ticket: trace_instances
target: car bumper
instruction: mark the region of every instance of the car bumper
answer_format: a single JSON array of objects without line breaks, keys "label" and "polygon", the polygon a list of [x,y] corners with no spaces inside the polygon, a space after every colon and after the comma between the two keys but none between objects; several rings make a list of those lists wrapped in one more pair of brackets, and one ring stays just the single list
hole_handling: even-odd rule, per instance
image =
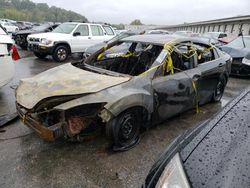
[{"label": "car bumper", "polygon": [[250,66],[246,65],[242,63],[233,63],[231,67],[231,75],[246,76],[250,76]]},{"label": "car bumper", "polygon": [[16,103],[16,106],[18,114],[25,125],[34,130],[39,136],[41,138],[47,141],[53,141],[63,136],[63,123],[59,123],[48,127],[48,126],[39,122],[30,116],[25,109],[23,109],[20,105]]},{"label": "car bumper", "polygon": [[28,44],[28,49],[31,51],[40,53],[45,54],[52,55],[54,49],[53,45],[52,47],[42,46],[41,46],[38,44]]}]

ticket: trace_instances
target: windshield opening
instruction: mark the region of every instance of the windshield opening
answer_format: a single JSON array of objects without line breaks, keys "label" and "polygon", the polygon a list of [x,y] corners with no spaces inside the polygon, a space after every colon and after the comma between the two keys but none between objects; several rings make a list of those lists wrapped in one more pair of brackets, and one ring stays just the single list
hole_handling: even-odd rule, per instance
[{"label": "windshield opening", "polygon": [[[89,62],[86,63],[93,66],[99,68],[118,73],[134,76],[140,75],[142,73],[148,70],[152,65],[161,52],[163,47],[156,45],[137,42],[121,42],[118,44],[113,46],[105,51],[101,51],[96,54],[96,58]],[[84,69],[84,65],[79,67]]]},{"label": "windshield opening", "polygon": [[61,33],[70,34],[76,26],[78,24],[64,23],[55,28],[52,32],[55,33]]}]

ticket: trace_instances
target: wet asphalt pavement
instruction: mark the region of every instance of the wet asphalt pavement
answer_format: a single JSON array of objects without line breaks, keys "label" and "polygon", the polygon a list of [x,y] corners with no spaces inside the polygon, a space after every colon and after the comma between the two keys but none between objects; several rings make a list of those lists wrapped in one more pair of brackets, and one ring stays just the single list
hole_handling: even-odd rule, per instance
[{"label": "wet asphalt pavement", "polygon": [[[194,109],[171,119],[160,125],[142,133],[140,144],[127,152],[113,153],[106,149],[108,144],[103,133],[93,140],[81,143],[71,143],[61,140],[51,143],[45,142],[38,137],[18,119],[7,126],[0,129],[0,188],[31,188],[48,187],[48,188],[77,187],[140,187],[149,170],[159,155],[168,144],[176,137],[197,124],[211,117],[216,113],[232,99],[248,86],[250,86],[250,79],[234,78],[230,78],[225,91],[222,101],[219,103],[208,104],[201,107],[201,113],[196,114]],[[21,78],[29,77],[61,64],[51,61],[51,59],[43,60],[39,60],[27,52],[20,52],[23,58],[15,63],[16,67],[16,77],[10,84],[0,89],[0,115],[15,112],[15,105],[14,88],[18,83]]]}]

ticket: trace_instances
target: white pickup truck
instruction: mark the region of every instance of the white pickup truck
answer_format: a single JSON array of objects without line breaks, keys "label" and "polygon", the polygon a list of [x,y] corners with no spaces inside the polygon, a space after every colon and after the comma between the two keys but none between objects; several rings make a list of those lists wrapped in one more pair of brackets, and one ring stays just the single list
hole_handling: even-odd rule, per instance
[{"label": "white pickup truck", "polygon": [[32,34],[27,37],[28,43],[28,48],[33,51],[35,55],[39,58],[44,58],[48,55],[52,55],[53,59],[58,62],[62,62],[66,60],[70,54],[83,52],[86,48],[98,43],[109,40],[115,36],[115,33],[111,26],[107,25],[96,24],[88,23],[70,22],[66,22],[61,24],[51,32],[46,33]]}]

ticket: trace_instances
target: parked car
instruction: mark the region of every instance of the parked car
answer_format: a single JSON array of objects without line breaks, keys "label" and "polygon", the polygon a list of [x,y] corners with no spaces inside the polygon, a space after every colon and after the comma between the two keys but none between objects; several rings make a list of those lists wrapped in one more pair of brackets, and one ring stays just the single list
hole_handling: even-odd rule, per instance
[{"label": "parked car", "polygon": [[[16,91],[16,102],[18,112],[24,123],[36,131],[40,137],[50,142],[62,136],[70,140],[84,140],[84,134],[95,127],[105,128],[107,136],[113,146],[113,150],[117,151],[129,149],[139,142],[140,128],[152,126],[180,113],[211,101],[220,101],[226,85],[230,69],[230,56],[216,48],[193,38],[187,38],[162,35],[134,35],[110,44],[90,56],[83,62],[65,64],[37,75],[32,78],[22,79]],[[105,50],[118,48],[122,45],[127,47],[127,52],[114,56],[105,56]]]},{"label": "parked car", "polygon": [[154,29],[156,30],[150,30],[145,33],[149,34],[170,34],[168,31],[164,30]]},{"label": "parked car", "polygon": [[20,30],[29,30],[34,26],[29,22],[21,21],[17,21],[15,25],[20,28],[18,29]]},{"label": "parked car", "polygon": [[233,59],[232,68],[231,74],[233,75],[246,76],[250,76],[250,36],[240,36],[236,38],[236,39],[229,43],[223,46],[220,46],[219,48],[230,55]]},{"label": "parked car", "polygon": [[37,33],[41,33],[50,32],[54,30],[58,25],[59,24],[42,24],[44,25],[34,27],[31,29],[27,30],[23,30],[16,32],[12,34],[12,38],[14,39],[15,43],[23,49],[27,49],[28,45],[28,43],[27,39],[28,35]]},{"label": "parked car", "polygon": [[0,22],[0,24],[8,33],[12,33],[18,31],[19,29],[19,28],[11,23],[7,22]]},{"label": "parked car", "polygon": [[16,23],[16,21],[9,19],[0,18],[0,22],[5,22],[12,23],[12,24]]},{"label": "parked car", "polygon": [[173,33],[173,35],[177,35],[187,37],[192,37],[193,33],[192,31],[177,31]]},{"label": "parked car", "polygon": [[[85,59],[95,52],[108,45],[109,44],[117,41],[127,37],[139,34],[141,34],[141,32],[139,31],[125,31],[123,32],[122,32],[118,34],[114,37],[106,41],[96,44],[85,49],[85,52],[84,50],[83,55],[84,59]],[[123,50],[121,49],[120,49],[119,52]],[[126,46],[125,49],[126,51]],[[113,50],[112,52],[114,52]]]},{"label": "parked car", "polygon": [[222,43],[223,39],[224,38],[229,36],[226,33],[222,32],[207,32],[203,34],[202,33],[201,37],[208,39],[210,43],[218,46],[221,45],[225,44],[223,41]]},{"label": "parked car", "polygon": [[222,188],[235,187],[249,187],[250,183],[249,173],[250,137],[250,125],[249,121],[250,101],[250,87],[247,90],[243,92],[235,99],[230,103],[219,113],[209,120],[195,127],[191,130],[176,138],[164,151],[152,167],[144,183],[143,188],[164,187],[176,187],[189,188],[187,187],[199,188],[203,187],[210,188],[218,187]]},{"label": "parked car", "polygon": [[29,35],[27,39],[29,44],[29,47],[34,53],[38,58],[44,58],[48,55],[52,55],[53,59],[58,62],[62,62],[66,60],[71,53],[82,53],[88,47],[101,42],[106,41],[114,37],[115,34],[111,26],[106,25],[87,23],[71,22],[67,22],[60,25],[50,33],[45,33],[35,34]]},{"label": "parked car", "polygon": [[5,31],[1,25],[0,26],[0,88],[9,83],[12,79],[14,75],[15,70],[14,67],[13,58],[12,60],[13,55],[16,56],[16,54],[13,54],[12,49],[14,41],[11,38]]}]

